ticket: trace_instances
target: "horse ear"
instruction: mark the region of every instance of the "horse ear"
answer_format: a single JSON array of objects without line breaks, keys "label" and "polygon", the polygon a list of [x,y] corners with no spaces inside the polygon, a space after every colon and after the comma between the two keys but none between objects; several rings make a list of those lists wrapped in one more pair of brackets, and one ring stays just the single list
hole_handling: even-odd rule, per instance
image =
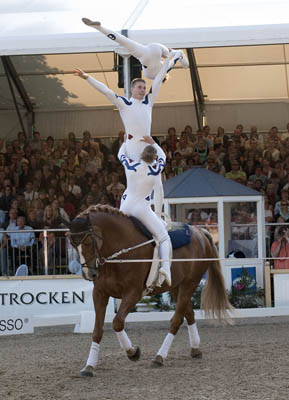
[{"label": "horse ear", "polygon": [[98,251],[99,250],[100,250],[102,246],[103,242],[103,237],[101,229],[97,226],[92,226],[93,231],[94,231],[97,244]]}]

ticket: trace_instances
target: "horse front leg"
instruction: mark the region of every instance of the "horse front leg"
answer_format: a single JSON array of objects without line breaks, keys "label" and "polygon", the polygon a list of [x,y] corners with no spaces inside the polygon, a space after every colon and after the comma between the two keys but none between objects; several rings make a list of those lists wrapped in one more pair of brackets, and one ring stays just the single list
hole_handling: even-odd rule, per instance
[{"label": "horse front leg", "polygon": [[164,363],[164,359],[166,359],[169,351],[171,347],[176,334],[183,322],[185,313],[188,306],[190,302],[192,290],[191,283],[187,284],[189,285],[184,285],[179,288],[177,296],[176,310],[174,315],[171,321],[169,332],[165,338],[160,348],[157,353],[156,357],[152,360],[151,365],[153,367],[162,367]]},{"label": "horse front leg", "polygon": [[109,296],[105,295],[99,290],[94,285],[93,293],[93,297],[95,313],[95,321],[91,345],[89,355],[85,367],[80,371],[80,375],[84,377],[93,377],[93,370],[96,368],[98,361],[100,347],[100,343],[103,335],[103,328],[105,316],[106,309],[109,298]]},{"label": "horse front leg", "polygon": [[119,343],[121,348],[125,350],[128,357],[131,361],[137,361],[140,357],[141,352],[139,347],[132,345],[131,341],[128,336],[124,328],[125,322],[127,315],[133,308],[141,296],[137,295],[132,295],[124,298],[121,303],[120,307],[113,321],[113,328],[116,333]]}]

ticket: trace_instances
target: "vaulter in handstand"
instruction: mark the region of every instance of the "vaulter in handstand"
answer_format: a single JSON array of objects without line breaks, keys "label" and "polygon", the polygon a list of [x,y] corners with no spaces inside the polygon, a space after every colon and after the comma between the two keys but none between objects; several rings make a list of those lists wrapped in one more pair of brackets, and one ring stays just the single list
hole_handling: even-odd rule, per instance
[{"label": "vaulter in handstand", "polygon": [[115,41],[123,47],[133,56],[139,60],[142,66],[144,76],[149,79],[154,79],[161,69],[163,62],[162,60],[170,56],[171,60],[167,72],[171,70],[175,63],[179,60],[183,67],[186,68],[189,66],[188,62],[182,50],[169,49],[165,46],[159,43],[149,43],[147,46],[134,41],[118,33],[103,27],[100,22],[91,20],[87,18],[82,18],[82,21],[87,25],[96,29],[104,34],[110,39]]}]

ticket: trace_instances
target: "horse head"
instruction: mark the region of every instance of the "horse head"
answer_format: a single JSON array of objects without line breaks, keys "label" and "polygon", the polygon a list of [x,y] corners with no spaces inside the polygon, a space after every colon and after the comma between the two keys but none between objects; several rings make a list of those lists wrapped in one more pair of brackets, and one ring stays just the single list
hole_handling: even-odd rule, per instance
[{"label": "horse head", "polygon": [[93,281],[97,278],[98,274],[97,266],[104,262],[99,252],[102,246],[103,240],[101,229],[97,226],[91,224],[88,213],[87,218],[77,217],[69,223],[66,222],[65,225],[69,228],[70,232],[67,235],[72,245],[77,251],[79,255],[82,268],[82,275],[84,279],[88,280]]}]

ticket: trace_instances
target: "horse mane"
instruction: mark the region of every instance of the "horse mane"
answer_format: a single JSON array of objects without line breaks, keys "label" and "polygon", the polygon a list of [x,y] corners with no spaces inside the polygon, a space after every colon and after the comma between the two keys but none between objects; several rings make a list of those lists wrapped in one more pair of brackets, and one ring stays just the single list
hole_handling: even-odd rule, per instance
[{"label": "horse mane", "polygon": [[85,210],[79,214],[78,214],[76,218],[85,218],[92,212],[102,212],[111,215],[119,216],[129,218],[129,216],[118,209],[114,207],[108,205],[96,204],[98,205],[94,205],[90,206]]}]

